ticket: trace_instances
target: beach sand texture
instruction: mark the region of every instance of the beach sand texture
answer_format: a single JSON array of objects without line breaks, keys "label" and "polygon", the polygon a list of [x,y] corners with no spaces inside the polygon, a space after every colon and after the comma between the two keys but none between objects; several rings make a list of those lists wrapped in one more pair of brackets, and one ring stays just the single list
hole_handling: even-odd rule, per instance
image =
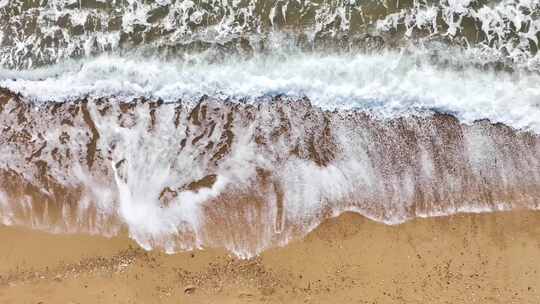
[{"label": "beach sand texture", "polygon": [[540,214],[528,211],[514,211],[500,213],[459,215],[426,219],[418,219],[396,226],[379,224],[352,213],[328,220],[305,238],[283,247],[269,250],[256,258],[248,260],[237,259],[218,249],[210,249],[168,255],[158,252],[146,252],[126,237],[107,238],[96,236],[74,235],[56,235],[14,227],[1,227],[2,249],[0,255],[0,303],[266,303],[538,303],[540,299],[540,263]]}]

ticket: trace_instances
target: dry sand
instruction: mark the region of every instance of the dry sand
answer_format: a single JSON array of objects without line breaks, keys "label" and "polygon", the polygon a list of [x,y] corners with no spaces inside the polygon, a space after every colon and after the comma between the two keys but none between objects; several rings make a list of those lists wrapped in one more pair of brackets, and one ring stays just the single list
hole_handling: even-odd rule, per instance
[{"label": "dry sand", "polygon": [[285,247],[269,250],[256,259],[245,261],[237,260],[218,250],[208,250],[169,255],[157,252],[144,252],[126,237],[108,238],[92,236],[70,235],[54,235],[20,228],[0,227],[0,303],[93,303],[376,303],[540,303],[540,212],[517,212],[473,215],[459,215],[441,218],[419,219],[397,226],[387,226],[373,222],[355,214],[346,214],[326,222],[308,236]]}]

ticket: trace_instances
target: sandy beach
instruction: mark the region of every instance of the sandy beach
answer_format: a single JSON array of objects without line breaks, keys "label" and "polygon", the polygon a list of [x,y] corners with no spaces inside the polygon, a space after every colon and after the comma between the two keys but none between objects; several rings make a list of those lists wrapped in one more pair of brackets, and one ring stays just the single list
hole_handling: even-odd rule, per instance
[{"label": "sandy beach", "polygon": [[22,228],[0,227],[0,303],[265,303],[538,303],[540,299],[540,262],[540,212],[515,211],[504,213],[457,215],[449,217],[419,219],[396,226],[386,226],[349,213],[328,221],[304,238],[281,248],[271,249],[252,260],[238,260],[217,249],[211,249],[168,255],[158,252],[145,252],[126,237],[107,238],[83,235],[54,235]]}]

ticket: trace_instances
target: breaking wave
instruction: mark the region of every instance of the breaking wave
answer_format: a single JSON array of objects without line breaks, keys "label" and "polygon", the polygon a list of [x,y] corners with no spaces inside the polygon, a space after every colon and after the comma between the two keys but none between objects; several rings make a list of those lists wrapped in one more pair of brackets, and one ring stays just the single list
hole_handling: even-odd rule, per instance
[{"label": "breaking wave", "polygon": [[75,100],[87,96],[91,98],[103,97],[126,101],[141,97],[168,102],[196,102],[204,95],[224,100],[229,98],[248,103],[254,103],[277,96],[285,96],[298,99],[308,97],[313,104],[325,109],[350,109],[367,110],[382,117],[390,117],[426,111],[435,111],[453,114],[468,123],[485,118],[521,129],[540,131],[540,74],[529,72],[509,72],[471,67],[458,69],[446,68],[427,62],[419,63],[420,53],[414,56],[393,52],[383,52],[375,54],[339,55],[306,54],[302,53],[285,56],[271,55],[248,59],[230,58],[218,63],[195,59],[191,62],[156,60],[105,56],[81,62],[80,61],[29,71],[5,71],[0,78],[0,85],[38,102]]}]

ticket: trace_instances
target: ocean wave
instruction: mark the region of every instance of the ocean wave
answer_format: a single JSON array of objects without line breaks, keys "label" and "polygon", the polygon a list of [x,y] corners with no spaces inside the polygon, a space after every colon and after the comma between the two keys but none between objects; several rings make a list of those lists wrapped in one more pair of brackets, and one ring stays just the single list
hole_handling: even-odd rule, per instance
[{"label": "ocean wave", "polygon": [[37,102],[77,100],[83,97],[96,98],[104,97],[116,100],[129,101],[140,97],[168,102],[196,102],[203,96],[225,100],[229,98],[247,103],[256,103],[278,96],[300,99],[306,97],[314,104],[325,109],[353,109],[369,111],[382,117],[394,117],[429,110],[453,114],[466,123],[485,118],[520,129],[540,131],[540,75],[529,72],[509,72],[492,69],[480,69],[476,67],[448,68],[426,60],[426,54],[408,54],[393,52],[383,52],[375,54],[344,55],[340,54],[328,55],[299,53],[283,55],[267,55],[248,59],[231,57],[218,62],[211,62],[196,55],[191,60],[171,61],[143,58],[105,56],[85,61],[78,61],[27,71],[16,71],[4,70],[0,75],[0,85],[21,94],[26,98]]}]

